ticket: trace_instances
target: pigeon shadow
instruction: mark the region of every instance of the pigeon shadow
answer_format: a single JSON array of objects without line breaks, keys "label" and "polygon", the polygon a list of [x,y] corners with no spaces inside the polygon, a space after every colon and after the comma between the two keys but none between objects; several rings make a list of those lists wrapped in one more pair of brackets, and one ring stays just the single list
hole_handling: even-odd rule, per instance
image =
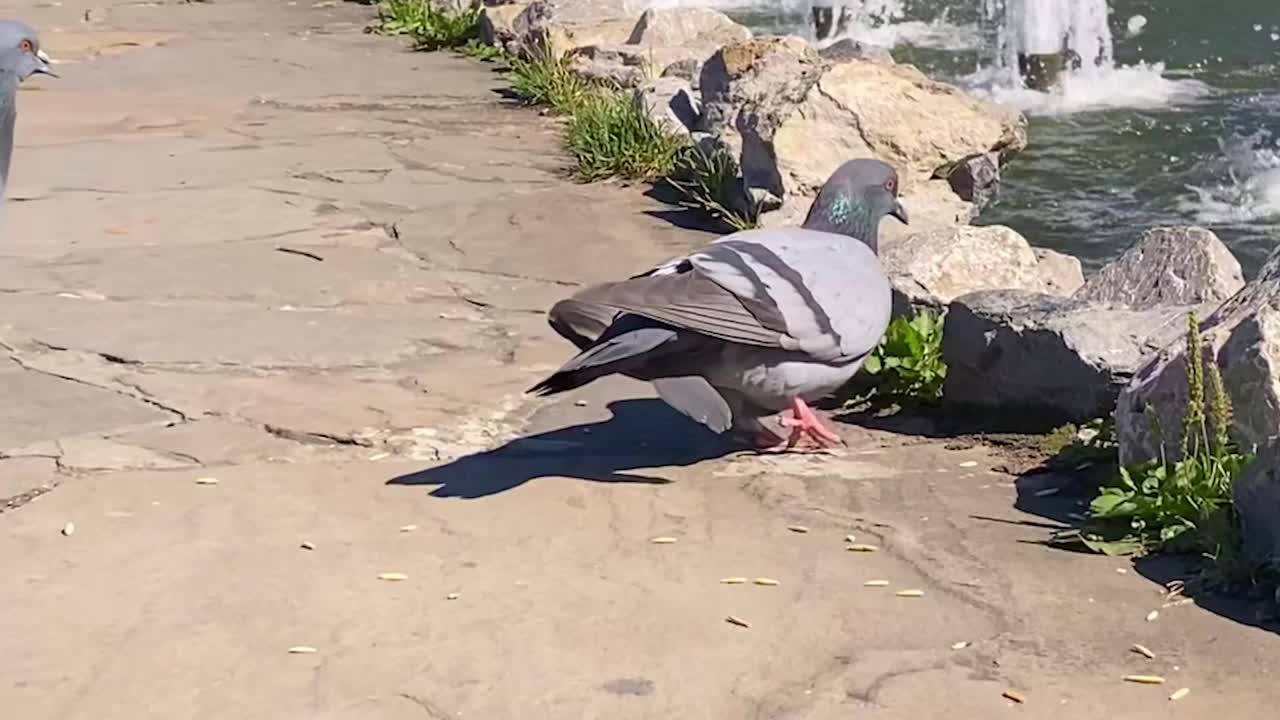
[{"label": "pigeon shadow", "polygon": [[665,484],[670,480],[632,472],[649,468],[682,467],[722,456],[741,448],[726,437],[717,435],[675,411],[658,399],[629,399],[607,404],[612,417],[605,421],[581,424],[518,438],[498,448],[458,458],[443,465],[392,478],[387,485],[436,486],[430,493],[434,497],[475,499],[502,493],[542,477],[569,477],[593,482],[616,483]]}]

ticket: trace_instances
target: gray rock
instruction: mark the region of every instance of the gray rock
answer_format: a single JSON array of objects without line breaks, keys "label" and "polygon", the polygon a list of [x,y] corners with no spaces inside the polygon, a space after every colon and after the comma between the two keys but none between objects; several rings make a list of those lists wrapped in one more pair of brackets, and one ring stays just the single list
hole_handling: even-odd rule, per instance
[{"label": "gray rock", "polygon": [[533,0],[512,19],[511,26],[515,39],[512,43],[524,57],[550,52],[559,57],[577,48],[592,45],[622,44],[628,38],[634,25],[626,0]]},{"label": "gray rock", "polygon": [[698,102],[689,83],[682,79],[674,77],[663,77],[645,82],[632,93],[634,101],[649,112],[657,121],[672,130],[687,135],[697,125],[699,114]]},{"label": "gray rock", "polygon": [[635,46],[623,45],[593,45],[574,49],[567,54],[569,65],[576,74],[589,80],[622,88],[637,88],[646,81],[649,71],[649,61],[643,50]]},{"label": "gray rock", "polygon": [[1020,234],[1004,226],[958,226],[950,225],[893,239],[887,238],[881,245],[881,263],[895,288],[895,310],[901,315],[907,306],[941,308],[960,296],[982,290],[1008,289],[1064,296],[1076,290],[1084,281],[1078,260],[1046,251],[1036,252]]},{"label": "gray rock", "polygon": [[[1205,361],[1216,361],[1233,407],[1233,438],[1246,450],[1267,445],[1280,433],[1280,249],[1275,250],[1256,278],[1207,316],[1203,313],[1200,328]],[[1179,337],[1149,359],[1120,397],[1116,412],[1116,427],[1121,460],[1127,464],[1160,456],[1161,448],[1145,410],[1149,405],[1162,429],[1165,457],[1178,458],[1180,451],[1179,430],[1187,399],[1185,341]]]},{"label": "gray rock", "polygon": [[1114,409],[1117,397],[1142,363],[1143,357],[1177,337],[1183,328],[1184,308],[1158,308],[1142,311],[1024,291],[994,290],[963,295],[949,305],[944,331],[943,354],[949,369],[942,397],[950,404],[1011,413],[1027,422],[1048,427],[1065,422],[1081,422],[1104,415]]},{"label": "gray rock", "polygon": [[1269,442],[1259,450],[1254,461],[1233,485],[1233,502],[1241,520],[1246,557],[1253,563],[1261,565],[1280,566],[1280,442]]},{"label": "gray rock", "polygon": [[976,204],[979,208],[987,206],[997,197],[1000,178],[1000,161],[997,153],[979,153],[963,159],[947,172],[947,179],[953,191],[963,199]]},{"label": "gray rock", "polygon": [[640,16],[626,42],[632,44],[661,47],[711,46],[711,51],[720,46],[751,39],[752,34],[750,30],[734,21],[723,13],[712,9],[699,7],[677,7],[662,9],[648,9]]},{"label": "gray rock", "polygon": [[1079,299],[1118,303],[1137,308],[1146,308],[1171,304],[1187,305],[1223,301],[1241,289],[1245,284],[1239,262],[1213,232],[1199,227],[1158,227],[1149,231],[1120,257],[1100,270],[1076,293]]},{"label": "gray rock", "polygon": [[477,24],[480,41],[489,46],[506,48],[509,44],[518,43],[518,35],[515,26],[516,19],[524,10],[526,3],[513,3],[494,6],[487,6],[481,11],[477,20]]},{"label": "gray rock", "polygon": [[688,82],[693,90],[697,91],[703,62],[690,58],[686,58],[669,64],[663,71],[661,77],[673,77],[682,79]]},{"label": "gray rock", "polygon": [[854,60],[862,60],[884,64],[892,65],[896,63],[888,49],[881,46],[845,38],[820,49],[819,54],[823,59],[836,63]]}]

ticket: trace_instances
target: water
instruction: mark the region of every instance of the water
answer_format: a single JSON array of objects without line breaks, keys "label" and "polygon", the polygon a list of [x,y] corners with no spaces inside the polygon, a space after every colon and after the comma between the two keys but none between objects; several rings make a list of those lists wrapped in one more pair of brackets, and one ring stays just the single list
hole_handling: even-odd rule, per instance
[{"label": "water", "polygon": [[[1223,238],[1251,274],[1280,242],[1280,3],[1276,0],[1110,0],[1061,0],[1029,0],[1024,15],[1003,6],[1004,0],[868,0],[849,35],[892,48],[899,61],[914,63],[927,73],[1023,109],[1030,116],[1030,146],[1005,169],[1001,198],[977,222],[1008,224],[1039,245],[1072,253],[1093,268],[1120,253],[1148,227],[1161,224],[1202,224]],[[1058,91],[1049,94],[1025,90],[1016,81],[1016,47],[1052,52],[1064,32],[1083,62]],[[808,34],[809,0],[719,0],[719,7],[757,30]],[[669,3],[707,4],[698,0],[665,0]]]}]

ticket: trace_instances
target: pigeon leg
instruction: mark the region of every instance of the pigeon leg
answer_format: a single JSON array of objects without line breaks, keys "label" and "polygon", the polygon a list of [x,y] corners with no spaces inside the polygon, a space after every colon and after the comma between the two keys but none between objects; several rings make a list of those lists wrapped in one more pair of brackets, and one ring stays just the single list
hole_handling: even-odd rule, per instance
[{"label": "pigeon leg", "polygon": [[789,444],[794,444],[801,434],[807,436],[821,447],[832,447],[845,444],[843,440],[831,430],[827,428],[812,410],[802,399],[797,397],[793,399],[791,404],[792,418],[783,418],[782,423],[793,427],[793,432]]}]

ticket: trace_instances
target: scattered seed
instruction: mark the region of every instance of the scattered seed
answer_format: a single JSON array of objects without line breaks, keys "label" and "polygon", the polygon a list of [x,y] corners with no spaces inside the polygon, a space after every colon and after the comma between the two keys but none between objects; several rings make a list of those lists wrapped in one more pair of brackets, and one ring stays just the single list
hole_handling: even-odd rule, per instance
[{"label": "scattered seed", "polygon": [[213,477],[200,477],[195,480],[195,483],[199,485],[214,485],[218,483],[218,479]]},{"label": "scattered seed", "polygon": [[1166,681],[1162,676],[1146,675],[1128,675],[1123,677],[1123,681],[1141,684],[1149,684],[1153,685],[1162,684]]},{"label": "scattered seed", "polygon": [[845,542],[850,543],[856,543],[856,535],[850,534],[845,536]]},{"label": "scattered seed", "polygon": [[969,460],[971,461],[966,461],[959,463],[959,467],[964,468],[968,468],[975,467],[979,464],[975,461]]},{"label": "scattered seed", "polygon": [[300,545],[301,548],[307,550],[315,550],[315,545],[310,541],[303,541]]},{"label": "scattered seed", "polygon": [[654,544],[673,544],[677,542],[677,538],[666,536],[661,537],[656,537],[651,539],[650,542]]},{"label": "scattered seed", "polygon": [[74,522],[67,522],[62,529],[61,532],[64,536],[71,537],[74,533],[76,528]]},{"label": "scattered seed", "polygon": [[922,597],[924,594],[923,590],[913,589],[905,590],[898,591],[894,594],[899,597]]},{"label": "scattered seed", "polygon": [[719,582],[723,584],[742,584],[746,583],[748,579],[745,577],[725,577],[727,578],[722,578]]},{"label": "scattered seed", "polygon": [[1035,492],[1034,497],[1046,497],[1055,495],[1061,492],[1061,487],[1050,487]]},{"label": "scattered seed", "polygon": [[1135,644],[1131,647],[1131,651],[1144,656],[1149,659],[1155,659],[1155,654],[1150,649],[1140,644]]},{"label": "scattered seed", "polygon": [[1169,696],[1169,701],[1177,701],[1182,699],[1186,697],[1190,692],[1190,688],[1184,687],[1177,690]]},{"label": "scattered seed", "polygon": [[1162,607],[1172,607],[1184,605],[1193,603],[1195,601],[1191,598],[1181,598],[1181,599],[1166,603],[1162,604]]},{"label": "scattered seed", "polygon": [[852,552],[874,552],[878,550],[878,546],[867,544],[856,544],[847,545],[846,550]]},{"label": "scattered seed", "polygon": [[415,531],[419,528],[416,524],[408,524],[399,528],[400,533],[407,533]]},{"label": "scattered seed", "polygon": [[775,579],[764,577],[758,577],[753,580],[754,584],[764,586],[776,586],[781,585],[779,581]]},{"label": "scattered seed", "polygon": [[744,620],[732,615],[730,615],[725,618],[725,621],[731,624],[745,628],[749,628],[750,624]]},{"label": "scattered seed", "polygon": [[966,648],[971,644],[967,641],[961,641],[951,645],[951,650],[961,650]]},{"label": "scattered seed", "polygon": [[316,648],[308,646],[295,646],[288,648],[287,652],[290,654],[313,654],[318,652]]},{"label": "scattered seed", "polygon": [[1159,610],[1152,610],[1147,614],[1145,618],[1147,622],[1153,622],[1158,618],[1159,614]]},{"label": "scattered seed", "polygon": [[802,534],[810,532],[808,526],[798,525],[789,525],[787,528],[789,531]]},{"label": "scattered seed", "polygon": [[1021,704],[1026,702],[1025,696],[1014,690],[1007,690],[1002,693],[1003,697],[1016,703]]},{"label": "scattered seed", "polygon": [[1128,571],[1127,568],[1116,568],[1116,572],[1119,574],[1127,574]]},{"label": "scattered seed", "polygon": [[408,576],[402,573],[395,572],[379,573],[378,579],[386,581],[402,581],[408,579]]},{"label": "scattered seed", "polygon": [[368,458],[369,461],[378,461],[387,458],[391,456],[391,454],[386,452],[381,452],[373,455]]},{"label": "scattered seed", "polygon": [[456,600],[461,596],[457,593],[450,593],[446,595],[446,599],[449,600]]},{"label": "scattered seed", "polygon": [[574,405],[578,407],[584,407],[588,404],[587,401],[583,400],[579,400],[575,401]]},{"label": "scattered seed", "polygon": [[875,579],[864,582],[864,586],[869,587],[886,587],[891,583],[887,580],[879,579]]}]

